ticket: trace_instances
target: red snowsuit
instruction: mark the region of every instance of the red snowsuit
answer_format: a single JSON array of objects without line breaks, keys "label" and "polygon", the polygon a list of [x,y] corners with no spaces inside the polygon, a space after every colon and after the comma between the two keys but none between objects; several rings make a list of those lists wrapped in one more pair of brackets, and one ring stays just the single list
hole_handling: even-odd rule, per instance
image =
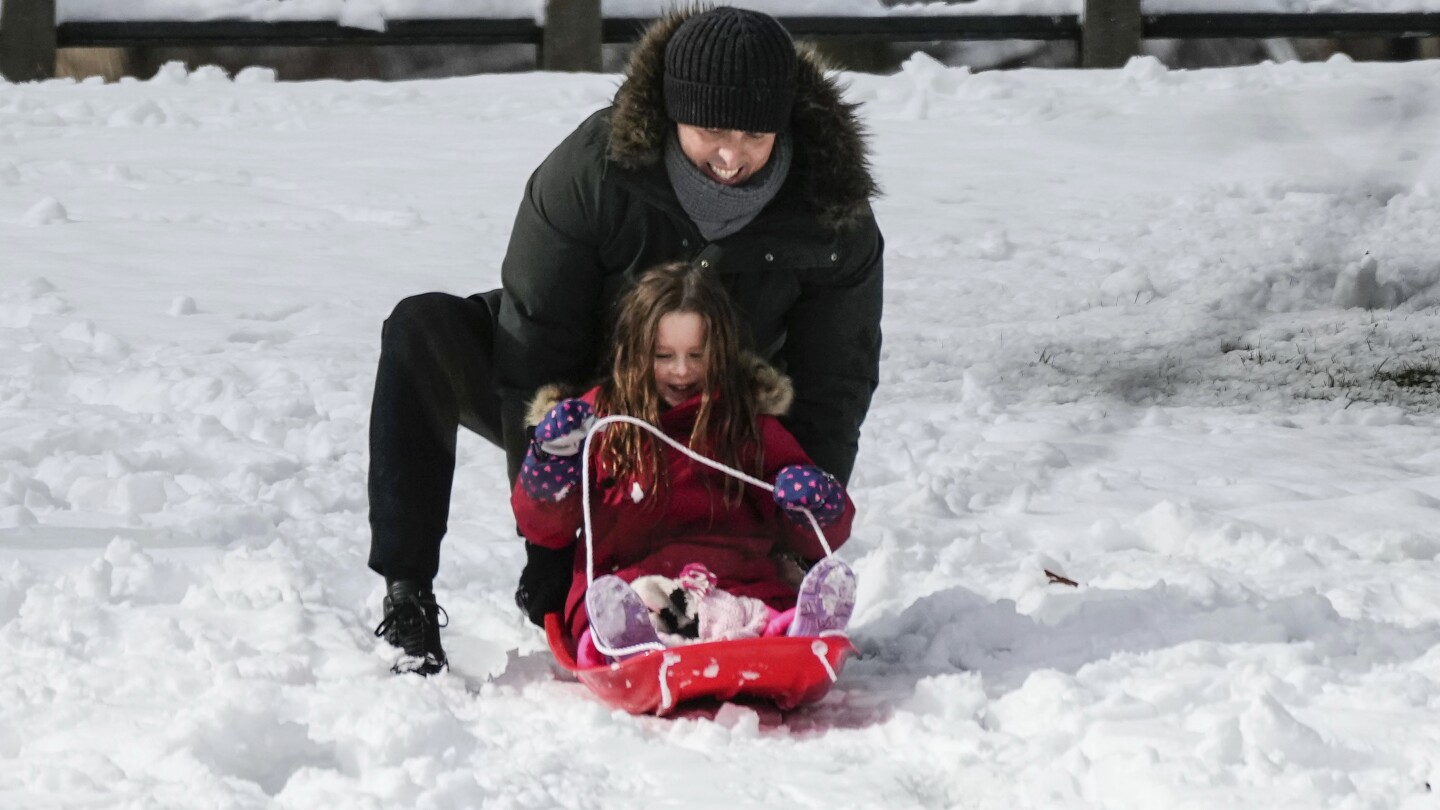
[{"label": "red snowsuit", "polygon": [[[746,483],[743,501],[733,509],[724,505],[725,474],[701,465],[668,445],[664,447],[664,462],[668,467],[668,486],[657,495],[631,478],[616,482],[600,467],[591,447],[591,508],[595,545],[595,575],[614,574],[627,582],[651,573],[676,578],[687,563],[702,563],[719,577],[716,586],[733,594],[761,599],[779,611],[795,606],[796,589],[783,579],[771,554],[779,548],[813,561],[825,555],[812,527],[793,523],[773,501],[770,493]],[[560,502],[534,501],[517,485],[512,492],[512,505],[521,533],[532,543],[558,549],[575,542],[583,524],[582,499],[579,486]],[[774,415],[759,416],[764,453],[760,480],[772,481],[782,466],[814,463]],[[587,587],[584,548],[578,548],[564,616],[573,639],[589,627],[583,599]],[[672,438],[686,446],[701,402],[698,395],[662,413],[660,427]],[[832,550],[849,538],[855,508],[847,495],[842,517],[823,531]],[[544,413],[553,399],[532,406],[532,413]],[[580,397],[594,406],[597,388]]]}]

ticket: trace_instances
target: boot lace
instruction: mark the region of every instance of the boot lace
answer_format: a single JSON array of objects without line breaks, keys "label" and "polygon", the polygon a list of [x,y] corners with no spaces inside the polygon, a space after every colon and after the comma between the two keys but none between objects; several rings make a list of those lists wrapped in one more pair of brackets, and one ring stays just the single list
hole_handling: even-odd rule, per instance
[{"label": "boot lace", "polygon": [[448,626],[448,613],[434,601],[433,595],[412,593],[387,601],[388,610],[374,631],[374,635],[403,650],[408,658],[419,659],[408,663],[403,659],[393,667],[396,672],[420,671],[430,675],[446,665],[446,658],[440,645],[439,629]]}]

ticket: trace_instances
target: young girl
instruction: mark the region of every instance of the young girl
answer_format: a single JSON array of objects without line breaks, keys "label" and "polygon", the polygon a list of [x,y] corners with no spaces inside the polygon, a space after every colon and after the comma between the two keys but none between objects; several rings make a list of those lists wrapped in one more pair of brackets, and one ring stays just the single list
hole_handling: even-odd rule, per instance
[{"label": "young girl", "polygon": [[[802,507],[814,514],[832,550],[848,539],[855,508],[838,482],[815,466],[778,419],[793,398],[789,380],[760,359],[740,353],[737,322],[726,292],[707,272],[682,262],[648,270],[619,303],[609,378],[577,399],[560,399],[556,389],[542,389],[531,408],[532,421],[542,414],[511,499],[520,530],[529,542],[560,550],[576,541],[583,524],[579,453],[588,424],[594,417],[625,413],[651,423],[691,450],[777,486],[773,494],[695,461],[638,426],[614,422],[591,441],[590,475],[595,582],[587,594],[585,554],[577,552],[564,617],[582,659],[600,662],[591,649],[659,648],[658,640],[733,638],[771,634],[814,635],[843,629],[853,608],[855,576],[843,562],[827,557]],[[810,567],[798,591],[784,561]]]}]

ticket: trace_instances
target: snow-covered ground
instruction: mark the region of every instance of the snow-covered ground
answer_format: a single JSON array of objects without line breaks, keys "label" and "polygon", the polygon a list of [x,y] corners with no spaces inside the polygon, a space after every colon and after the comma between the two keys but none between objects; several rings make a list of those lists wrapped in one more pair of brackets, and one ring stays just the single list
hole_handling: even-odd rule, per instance
[{"label": "snow-covered ground", "polygon": [[[0,808],[704,808],[1436,808],[1440,783],[1440,426],[1432,370],[1440,368],[1439,65],[1291,64],[1173,74],[1146,58],[1121,71],[968,74],[915,56],[900,75],[846,77],[872,128],[884,198],[876,208],[888,240],[884,372],[853,482],[859,528],[844,552],[863,577],[854,637],[862,652],[823,703],[783,717],[742,707],[675,721],[612,713],[558,672],[511,600],[523,555],[508,513],[501,453],[466,434],[439,587],[454,670],[432,680],[388,675],[389,653],[372,639],[382,582],[366,569],[365,427],[381,320],[399,297],[436,288],[464,294],[492,288],[526,174],[573,125],[612,94],[615,76],[510,75],[402,84],[270,84],[265,73],[167,70],[145,83],[0,85]],[[1048,584],[1045,567],[1080,583]]]}]

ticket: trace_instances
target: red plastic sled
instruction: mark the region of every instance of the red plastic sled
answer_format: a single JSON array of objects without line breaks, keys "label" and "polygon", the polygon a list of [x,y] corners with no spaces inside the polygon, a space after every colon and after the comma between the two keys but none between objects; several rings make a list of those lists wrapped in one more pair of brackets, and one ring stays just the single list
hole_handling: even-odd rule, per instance
[{"label": "red plastic sled", "polygon": [[574,645],[565,632],[559,614],[546,615],[547,641],[558,663],[572,673],[606,704],[635,714],[650,713],[664,716],[683,703],[704,698],[727,700],[742,697],[772,700],[782,711],[819,700],[829,691],[854,647],[845,636],[809,637],[774,637],[697,643],[638,655],[614,664],[583,668],[576,663]]},{"label": "red plastic sled", "polygon": [[[821,699],[828,692],[854,647],[845,636],[807,637],[767,637],[739,640],[702,642],[639,654],[613,664],[581,668],[575,660],[575,641],[569,638],[559,614],[547,614],[545,623],[548,643],[556,660],[610,706],[636,714],[647,713],[666,715],[684,702],[707,698],[728,700],[740,697],[770,700],[783,711]],[[581,473],[587,584],[594,584],[591,550],[589,449],[591,440],[606,424],[625,421],[647,430],[682,453],[770,492],[774,486],[700,456],[648,423],[627,415],[612,415],[590,422],[580,456],[584,461]],[[803,509],[827,556],[832,552],[817,520]]]}]

